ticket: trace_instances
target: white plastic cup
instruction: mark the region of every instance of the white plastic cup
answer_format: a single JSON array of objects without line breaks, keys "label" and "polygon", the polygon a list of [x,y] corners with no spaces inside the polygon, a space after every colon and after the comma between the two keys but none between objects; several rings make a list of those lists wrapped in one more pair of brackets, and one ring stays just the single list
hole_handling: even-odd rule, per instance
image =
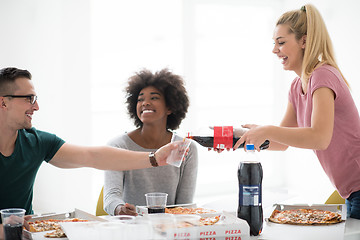
[{"label": "white plastic cup", "polygon": [[180,141],[174,141],[174,137],[175,135],[173,133],[173,137],[171,141],[171,142],[175,142],[178,146],[179,147],[173,150],[172,150],[166,161],[168,164],[176,167],[180,167],[182,163],[185,158],[186,153],[190,145],[191,141],[190,139],[186,138],[184,138]]}]

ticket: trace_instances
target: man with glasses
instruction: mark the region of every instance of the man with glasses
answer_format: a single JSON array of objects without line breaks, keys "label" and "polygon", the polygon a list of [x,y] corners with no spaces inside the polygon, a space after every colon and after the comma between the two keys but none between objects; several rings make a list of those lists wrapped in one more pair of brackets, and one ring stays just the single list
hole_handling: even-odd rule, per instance
[{"label": "man with glasses", "polygon": [[6,95],[2,97],[18,98],[26,98],[33,106],[37,100],[37,96],[35,95]]},{"label": "man with glasses", "polygon": [[[77,146],[65,143],[65,141],[53,134],[37,130],[32,125],[32,119],[34,112],[39,110],[36,93],[31,79],[32,75],[28,71],[15,68],[2,68],[0,72],[0,175],[0,209],[13,208],[22,208],[26,209],[26,214],[33,214],[32,206],[33,186],[36,174],[43,160],[57,167],[64,168],[90,167],[102,170],[113,170],[120,171],[134,169],[146,168],[166,165],[166,159],[172,149],[176,149],[176,144],[168,144],[158,150],[154,153],[142,152],[135,152],[106,146],[100,147],[91,147]],[[0,224],[0,232],[4,228]]]}]

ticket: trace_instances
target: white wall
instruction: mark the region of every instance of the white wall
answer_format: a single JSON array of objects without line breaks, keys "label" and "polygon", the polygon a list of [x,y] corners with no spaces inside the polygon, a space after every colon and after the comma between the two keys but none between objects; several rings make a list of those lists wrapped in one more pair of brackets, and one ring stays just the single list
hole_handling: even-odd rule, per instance
[{"label": "white wall", "polygon": [[[55,133],[66,141],[76,144],[91,145],[91,130],[90,86],[90,5],[88,1],[54,0],[38,0],[34,1],[20,0],[0,0],[0,26],[1,30],[0,45],[0,68],[11,66],[27,69],[33,74],[33,79],[38,96],[40,111],[34,114],[33,125],[39,129]],[[88,201],[88,194],[79,194],[79,189],[86,193],[91,192],[91,185],[93,170],[82,169],[74,170],[62,170],[45,163],[40,169],[35,185],[34,209],[42,211],[64,211],[75,205],[79,207]]]},{"label": "white wall", "polygon": [[[97,0],[0,0],[0,68],[14,66],[30,70],[39,98],[40,111],[34,114],[33,124],[36,128],[55,133],[68,142],[83,145],[102,145],[116,135],[134,128],[125,111],[123,87],[129,76],[144,66],[154,71],[168,66],[176,73],[184,76],[190,96],[191,104],[187,118],[179,130],[180,134],[209,124],[238,125],[247,121],[262,124],[277,124],[281,119],[286,102],[288,87],[294,75],[283,71],[278,61],[271,53],[273,24],[281,12],[302,6],[298,1],[282,0],[277,1],[193,0],[135,0],[131,1]],[[89,169],[63,170],[44,163],[39,172],[35,185],[34,209],[38,212],[66,211],[75,207],[94,213],[98,194],[103,180],[101,171]],[[292,149],[284,153],[262,153],[267,179],[264,183],[269,190],[283,188],[294,196],[311,195],[311,202],[322,201],[333,190],[312,151]],[[310,2],[317,6],[324,18],[333,41],[339,64],[352,89],[356,103],[360,104],[359,94],[360,90],[358,65],[360,50],[357,40],[360,36],[357,30],[360,17],[357,13],[360,5],[356,0],[337,1],[333,0],[314,0]],[[216,155],[199,148],[201,157],[196,202],[204,201],[213,195],[224,195],[237,192],[236,167],[243,153],[239,152]],[[262,8],[268,23],[257,23],[254,17],[242,21],[243,26],[237,28],[235,23],[229,22],[227,29],[219,24],[227,25],[222,15],[214,16],[214,5],[222,12],[231,13],[226,19],[239,20],[243,9],[255,17]],[[212,84],[223,83],[225,78],[231,92],[224,101],[212,102],[214,98]],[[238,33],[245,30],[262,33],[255,39],[245,34],[236,47]],[[266,88],[248,88],[244,91],[235,91],[252,82]],[[305,177],[310,168],[316,179]],[[232,55],[226,47],[226,43],[235,47]],[[262,79],[261,71],[268,72],[269,79]],[[212,29],[220,32],[216,40]],[[248,78],[250,68],[254,77]],[[220,173],[220,180],[212,179]],[[213,60],[209,65],[202,63]],[[247,99],[240,98],[247,93]],[[279,169],[285,174],[279,176]],[[235,56],[231,61],[228,56]],[[302,171],[288,171],[294,169]]]}]

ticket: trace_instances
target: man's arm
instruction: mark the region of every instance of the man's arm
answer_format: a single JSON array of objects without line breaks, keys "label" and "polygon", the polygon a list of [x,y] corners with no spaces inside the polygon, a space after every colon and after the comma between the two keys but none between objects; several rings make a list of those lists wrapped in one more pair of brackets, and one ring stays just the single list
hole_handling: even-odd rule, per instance
[{"label": "man's arm", "polygon": [[[89,167],[104,170],[114,170],[118,171],[135,169],[148,168],[152,167],[152,166],[149,160],[149,152],[137,152],[106,146],[94,147],[78,146],[66,143],[63,145],[49,162],[53,165],[62,168],[70,168]],[[161,166],[166,165],[166,159],[170,152],[177,147],[176,144],[170,143],[156,151],[155,156],[157,163]]]}]

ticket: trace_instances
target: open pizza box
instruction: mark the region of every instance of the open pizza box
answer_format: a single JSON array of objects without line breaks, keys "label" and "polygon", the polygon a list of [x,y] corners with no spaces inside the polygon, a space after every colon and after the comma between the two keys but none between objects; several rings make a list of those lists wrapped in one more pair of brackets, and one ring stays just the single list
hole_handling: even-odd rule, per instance
[{"label": "open pizza box", "polygon": [[[238,218],[231,213],[227,212],[221,212],[201,213],[196,215],[200,217],[212,217],[219,216],[220,220],[213,225],[203,226],[194,225],[185,227],[179,226],[178,218],[184,216],[186,219],[186,216],[190,217],[186,222],[190,224],[191,215],[171,214],[175,219],[176,225],[169,224],[169,219],[163,219],[163,222],[160,215],[160,219],[152,219],[153,215],[148,215],[147,208],[146,206],[137,206],[137,212],[144,219],[150,219],[150,224],[152,225],[153,239],[224,239],[240,239],[245,240],[250,239],[250,231],[249,226],[246,221]],[[189,204],[169,205],[165,208],[174,208],[178,207],[189,208],[198,208],[194,202]]]},{"label": "open pizza box", "polygon": [[[62,220],[74,218],[80,218],[78,219],[88,220],[95,223],[100,222],[107,222],[107,220],[93,215],[84,211],[77,209],[74,210],[74,211],[62,213],[54,214],[50,214],[38,216],[36,216],[30,219],[29,222],[33,222],[43,220],[55,219],[56,220]],[[37,240],[50,239],[44,237],[44,234],[52,231],[42,232],[32,233],[24,229],[23,234],[23,238],[26,240]],[[56,238],[59,239],[65,240],[68,238]],[[77,224],[76,222],[74,223],[70,223],[73,224]]]},{"label": "open pizza box", "polygon": [[340,223],[325,225],[297,225],[281,224],[270,222],[268,218],[269,218],[272,212],[265,219],[263,230],[261,235],[265,239],[277,239],[281,240],[285,239],[300,240],[316,240],[320,239],[333,240],[342,240],[344,237],[345,227],[345,223],[347,212],[345,204],[313,204],[309,205],[305,204],[295,204],[291,205],[283,204],[274,204],[273,210],[277,210],[282,211],[282,210],[301,209],[316,209],[330,211],[340,213],[343,221]]},{"label": "open pizza box", "polygon": [[[274,209],[272,210],[279,210],[279,211],[295,209],[315,209],[328,211],[335,212],[341,214],[342,218],[342,220],[346,220],[347,213],[347,209],[345,204],[313,204],[309,205],[305,204],[274,204]],[[268,221],[268,218],[265,219]]]},{"label": "open pizza box", "polygon": [[[153,214],[149,215],[146,206],[136,206],[137,213],[145,219],[149,218],[152,226],[153,236],[158,236],[153,239],[224,239],[240,239],[245,240],[250,239],[250,231],[249,226],[246,221],[238,218],[231,213],[221,211],[209,212],[194,214],[203,218],[219,216],[220,220],[213,225],[201,226],[196,225],[184,227],[181,226],[181,220],[179,227],[178,217],[190,217],[190,219],[184,221],[190,223],[192,214],[188,215],[176,214],[171,214],[175,219],[176,225],[168,224],[172,220],[167,219],[161,220],[156,218],[152,220]],[[198,208],[194,202],[189,204],[167,205],[166,208],[174,208],[178,207],[189,208]],[[210,209],[205,209],[206,210],[212,210]]]}]

